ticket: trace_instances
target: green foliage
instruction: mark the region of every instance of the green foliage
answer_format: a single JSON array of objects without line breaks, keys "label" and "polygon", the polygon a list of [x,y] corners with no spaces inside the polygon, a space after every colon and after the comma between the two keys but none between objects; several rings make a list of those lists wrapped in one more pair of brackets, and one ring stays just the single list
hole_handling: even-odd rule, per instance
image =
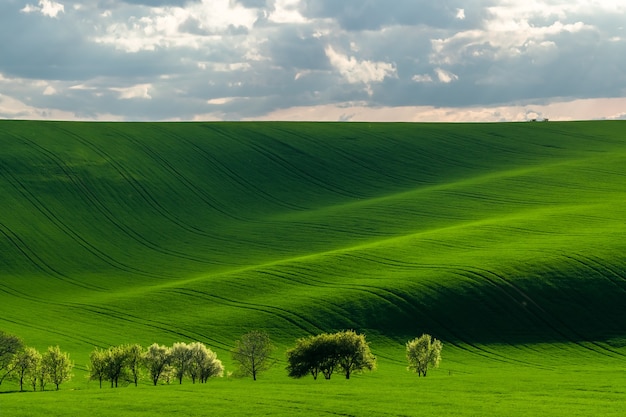
[{"label": "green foliage", "polygon": [[103,380],[107,379],[108,372],[108,368],[107,359],[109,355],[107,350],[103,350],[96,348],[90,354],[89,377],[90,380],[98,380],[101,389]]},{"label": "green foliage", "polygon": [[288,365],[287,369],[289,377],[298,378],[311,374],[315,380],[321,371],[326,379],[330,379],[335,369],[340,368],[348,380],[353,372],[359,372],[363,370],[373,370],[376,365],[376,360],[370,350],[369,344],[365,341],[365,335],[359,334],[352,330],[330,334],[323,334],[297,339],[296,346],[286,351]]},{"label": "green foliage", "polygon": [[140,378],[142,366],[144,361],[144,351],[142,346],[138,344],[130,344],[128,345],[124,345],[123,349],[126,353],[126,365],[132,382],[133,382],[136,387]]},{"label": "green foliage", "polygon": [[274,347],[268,334],[262,331],[254,330],[243,335],[240,339],[235,342],[235,346],[231,351],[233,361],[237,363],[238,367],[238,374],[241,376],[250,376],[256,382],[258,374],[269,369],[274,364],[271,355]]},{"label": "green foliage", "polygon": [[194,384],[197,378],[202,383],[206,383],[210,377],[219,377],[223,376],[224,369],[221,360],[217,359],[217,354],[200,342],[195,342],[188,345],[191,354],[191,358],[187,370],[188,375],[191,377]]},{"label": "green foliage", "polygon": [[429,368],[437,368],[439,365],[441,360],[442,342],[427,334],[423,334],[423,335],[407,342],[406,345],[406,356],[409,364],[408,369],[416,372],[420,377],[422,376],[426,377]]},{"label": "green foliage", "polygon": [[13,371],[12,375],[19,382],[20,391],[23,391],[24,382],[30,382],[30,384],[36,391],[37,380],[42,360],[42,356],[35,348],[29,347],[25,347],[14,356],[11,367]]},{"label": "green foliage", "polygon": [[336,351],[337,363],[343,372],[346,378],[349,379],[352,373],[367,370],[373,370],[376,366],[376,359],[370,350],[369,344],[365,339],[365,335],[359,334],[352,330],[341,332],[335,334],[337,350]]},{"label": "green foliage", "polygon": [[161,376],[167,374],[169,384],[169,377],[171,374],[172,368],[170,367],[171,361],[171,348],[154,343],[148,347],[147,351],[144,358],[145,364],[153,384],[156,386]]},{"label": "green foliage", "polygon": [[193,352],[187,344],[183,342],[175,342],[170,351],[170,364],[175,370],[175,374],[179,381],[179,384],[182,384],[183,377],[188,373],[188,369],[191,363]]},{"label": "green foliage", "polygon": [[41,363],[42,372],[41,375],[42,382],[48,380],[56,386],[56,390],[59,390],[59,386],[64,382],[69,381],[72,377],[72,370],[74,366],[73,362],[70,359],[69,353],[60,351],[59,346],[50,347],[42,356]]},{"label": "green foliage", "polygon": [[14,368],[14,357],[23,349],[24,345],[22,341],[19,337],[12,335],[0,330],[0,386],[5,378],[11,374]]}]

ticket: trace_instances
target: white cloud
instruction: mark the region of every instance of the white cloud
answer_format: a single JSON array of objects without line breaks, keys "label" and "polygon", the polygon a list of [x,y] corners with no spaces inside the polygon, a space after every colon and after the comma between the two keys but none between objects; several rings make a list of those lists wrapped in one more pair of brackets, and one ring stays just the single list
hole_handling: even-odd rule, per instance
[{"label": "white cloud", "polygon": [[461,8],[457,9],[457,12],[455,17],[460,20],[465,20],[466,16],[465,14],[465,10]]},{"label": "white cloud", "polygon": [[153,97],[149,94],[149,90],[152,88],[152,84],[139,84],[129,87],[121,87],[123,88],[115,87],[111,87],[110,90],[119,93],[119,98],[124,100],[131,99],[145,99],[149,100]]},{"label": "white cloud", "polygon": [[276,0],[274,7],[274,11],[270,14],[268,20],[269,20],[275,23],[303,23],[308,20],[304,17],[303,17],[299,10],[300,4],[300,0]]},{"label": "white cloud", "polygon": [[429,83],[433,82],[433,78],[428,74],[417,74],[412,77],[412,81],[413,81],[417,83]]},{"label": "white cloud", "polygon": [[61,112],[56,110],[44,109],[39,109],[26,104],[22,101],[6,95],[0,94],[0,118],[6,118],[10,119],[14,118],[21,119],[48,119],[52,118],[67,119],[74,119],[74,114],[67,112]]},{"label": "white cloud", "polygon": [[214,105],[221,105],[229,103],[237,99],[236,97],[222,97],[220,98],[215,98],[207,100],[207,104]]},{"label": "white cloud", "polygon": [[467,30],[456,32],[447,37],[439,38],[432,38],[431,43],[433,52],[430,58],[431,63],[437,65],[447,65],[460,63],[468,57],[488,56],[496,60],[519,56],[526,53],[528,45],[541,44],[550,38],[565,33],[574,34],[586,31],[595,31],[599,30],[593,25],[578,21],[568,23],[567,18],[582,7],[585,1],[578,2],[560,3],[556,0],[548,5],[543,1],[518,2],[510,0],[501,0],[497,6],[487,8],[487,16],[481,27],[475,27]]},{"label": "white cloud", "polygon": [[379,61],[359,60],[352,56],[350,57],[336,52],[332,46],[327,46],[325,52],[332,66],[345,78],[347,82],[354,84],[359,83],[369,84],[375,82],[381,82],[387,77],[397,77],[397,70],[393,64]]},{"label": "white cloud", "polygon": [[53,87],[49,85],[48,85],[43,92],[43,95],[50,96],[48,95],[53,95],[57,94],[57,90]]},{"label": "white cloud", "polygon": [[[133,53],[141,51],[154,51],[160,48],[184,48],[199,49],[221,44],[231,28],[242,28],[251,29],[258,17],[255,12],[229,0],[202,0],[198,2],[190,2],[184,7],[160,7],[145,9],[145,15],[141,16],[132,15],[125,21],[114,21],[107,26],[105,33],[95,35],[92,39],[98,43],[115,45],[117,49]],[[194,22],[197,26],[194,32],[186,31],[183,26],[189,22]]]},{"label": "white cloud", "polygon": [[56,18],[59,13],[64,13],[65,11],[64,5],[56,2],[52,0],[39,0],[38,6],[27,4],[21,11],[25,13],[40,12],[44,15],[52,18]]},{"label": "white cloud", "polygon": [[435,68],[435,72],[437,75],[439,81],[443,83],[450,83],[459,79],[459,77],[455,74],[451,72],[444,70],[440,68]]}]

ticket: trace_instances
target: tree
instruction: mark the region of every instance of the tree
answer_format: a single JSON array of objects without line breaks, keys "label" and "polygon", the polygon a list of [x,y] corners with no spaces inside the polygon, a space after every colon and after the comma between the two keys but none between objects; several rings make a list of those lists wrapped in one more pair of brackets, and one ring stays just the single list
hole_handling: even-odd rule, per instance
[{"label": "tree", "polygon": [[148,347],[148,349],[144,357],[144,362],[154,385],[156,386],[161,376],[169,365],[171,359],[170,354],[170,347],[159,345],[155,343]]},{"label": "tree", "polygon": [[31,381],[34,375],[35,381],[34,386],[36,389],[36,382],[38,369],[40,365],[42,357],[40,353],[34,348],[30,347],[27,347],[22,350],[14,357],[12,366],[13,370],[13,374],[18,381],[20,387],[20,391],[23,391],[23,387],[24,381]]},{"label": "tree", "polygon": [[0,329],[0,386],[5,378],[9,376],[13,370],[14,361],[14,357],[23,349],[24,345],[22,341],[19,337],[6,333]]},{"label": "tree", "polygon": [[334,335],[323,333],[323,334],[297,339],[295,347],[287,351],[287,356],[288,364],[287,369],[290,377],[299,378],[303,377],[310,373],[316,380],[321,371],[326,380],[330,379],[337,365],[338,361],[336,345]]},{"label": "tree", "polygon": [[336,346],[336,353],[337,363],[344,373],[347,380],[353,372],[359,372],[363,370],[373,370],[376,365],[376,360],[370,350],[369,344],[367,343],[363,334],[358,334],[352,330],[341,332],[334,335]]},{"label": "tree", "polygon": [[288,373],[290,377],[299,378],[303,377],[310,373],[316,380],[320,371],[328,381],[336,369],[341,369],[348,380],[352,373],[367,369],[371,370],[375,368],[375,359],[371,352],[364,335],[360,335],[351,330],[332,334],[324,334],[298,339],[295,347],[287,351]]},{"label": "tree", "polygon": [[42,357],[42,367],[50,381],[56,385],[56,389],[59,390],[59,385],[64,382],[70,380],[72,376],[71,372],[74,366],[70,359],[69,354],[60,350],[59,346],[49,347]]},{"label": "tree", "polygon": [[107,351],[98,349],[97,348],[90,354],[89,377],[90,380],[98,380],[100,388],[102,388],[102,382],[107,376]]},{"label": "tree", "polygon": [[320,370],[318,361],[313,358],[313,352],[315,340],[314,335],[309,337],[296,339],[296,346],[287,350],[286,354],[288,363],[287,367],[288,375],[293,378],[302,378],[310,373],[316,381]]},{"label": "tree", "polygon": [[124,345],[124,349],[126,353],[126,365],[135,386],[138,386],[138,381],[140,377],[141,372],[141,368],[143,361],[144,355],[144,351],[142,346],[138,344]]},{"label": "tree", "polygon": [[36,391],[37,385],[39,381],[39,377],[41,373],[42,363],[42,355],[37,350],[36,361],[33,367],[29,368],[25,376],[26,379],[30,384],[34,391]]},{"label": "tree", "polygon": [[438,367],[441,360],[442,342],[427,334],[423,334],[423,335],[406,343],[406,356],[409,364],[408,369],[417,372],[418,376],[422,376],[426,377],[429,367],[436,368]]},{"label": "tree", "polygon": [[182,380],[186,373],[190,363],[191,358],[193,353],[187,344],[183,342],[178,342],[173,344],[170,353],[171,360],[170,364],[175,368],[176,376],[179,380],[179,384],[182,384]]},{"label": "tree", "polygon": [[105,377],[111,382],[111,388],[118,388],[120,380],[124,381],[127,377],[127,371],[126,367],[127,359],[127,352],[124,346],[113,346],[115,347],[110,347],[105,351],[104,358]]},{"label": "tree", "polygon": [[253,380],[256,380],[258,374],[270,368],[273,362],[270,356],[273,350],[273,346],[267,333],[260,331],[252,331],[243,335],[240,340],[236,341],[236,347],[231,351],[233,360],[239,365],[239,373],[243,376],[252,376]]},{"label": "tree", "polygon": [[48,369],[44,366],[43,359],[43,354],[42,356],[42,360],[37,373],[37,378],[36,376],[35,380],[31,380],[32,383],[35,384],[39,382],[40,391],[44,391],[46,385],[48,381],[49,383],[49,374]]},{"label": "tree", "polygon": [[191,352],[191,357],[187,369],[187,373],[192,379],[194,385],[197,378],[202,383],[206,383],[209,377],[219,376],[223,375],[224,368],[221,361],[217,359],[217,355],[203,344],[199,342],[195,342],[188,345],[188,347]]}]

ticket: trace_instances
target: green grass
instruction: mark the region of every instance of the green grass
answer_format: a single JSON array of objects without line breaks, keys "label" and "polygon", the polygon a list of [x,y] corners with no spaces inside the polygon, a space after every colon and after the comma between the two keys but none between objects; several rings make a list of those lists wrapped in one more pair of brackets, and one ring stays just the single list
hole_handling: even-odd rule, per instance
[{"label": "green grass", "polygon": [[469,416],[502,415],[513,416],[560,415],[587,416],[592,415],[619,416],[626,412],[626,390],[623,385],[623,371],[607,363],[594,369],[584,370],[584,376],[576,374],[582,371],[576,366],[541,367],[504,364],[489,366],[474,373],[456,369],[449,370],[444,367],[424,379],[407,372],[403,366],[388,361],[375,373],[361,375],[349,380],[334,377],[330,381],[306,379],[291,381],[278,370],[267,374],[257,381],[224,379],[211,381],[205,385],[186,383],[179,385],[151,387],[146,385],[116,389],[99,389],[91,387],[75,391],[66,389],[58,392],[7,394],[0,394],[0,402],[6,415],[25,416],[60,416],[89,414],[95,416],[126,415],[130,416],[171,415],[197,415],[216,414],[227,416],[245,416],[268,415],[284,416],[299,415],[401,416],[414,415],[448,415]]},{"label": "green grass", "polygon": [[[58,393],[0,394],[0,409],[14,410],[27,402],[32,413],[54,415],[56,401],[69,407],[101,402],[122,405],[131,399],[160,403],[174,414],[196,414],[174,408],[194,397],[198,407],[219,407],[220,414],[246,415],[265,403],[269,414],[312,413],[320,400],[337,414],[366,415],[369,409],[392,415],[414,415],[421,394],[433,413],[468,415],[523,415],[584,413],[612,401],[601,415],[621,412],[614,399],[623,397],[617,369],[624,366],[626,332],[626,123],[618,122],[475,124],[194,123],[86,123],[1,121],[0,136],[0,327],[41,349],[56,343],[71,353],[78,366],[75,379]],[[338,379],[330,384],[288,380],[282,368],[272,371],[255,396],[246,382],[225,380],[202,386],[129,388],[115,392],[94,389],[83,377],[88,355],[92,348],[134,342],[145,344],[198,340],[208,344],[229,365],[228,350],[244,331],[265,328],[278,345],[277,358],[301,335],[352,328],[366,333],[381,361],[380,370],[345,383]],[[404,371],[403,342],[426,331],[445,341],[443,369],[421,381]],[[204,389],[220,395],[195,395]],[[0,390],[15,390],[12,384],[1,385]]]}]

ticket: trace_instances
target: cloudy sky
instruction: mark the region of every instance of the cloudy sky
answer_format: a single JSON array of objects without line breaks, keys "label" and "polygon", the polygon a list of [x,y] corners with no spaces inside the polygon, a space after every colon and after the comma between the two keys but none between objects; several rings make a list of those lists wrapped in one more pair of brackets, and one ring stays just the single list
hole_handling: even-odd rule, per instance
[{"label": "cloudy sky", "polygon": [[90,120],[327,120],[478,121],[523,120],[530,118],[571,119],[626,118],[626,2],[622,0],[153,0],[0,0],[0,118]]}]

